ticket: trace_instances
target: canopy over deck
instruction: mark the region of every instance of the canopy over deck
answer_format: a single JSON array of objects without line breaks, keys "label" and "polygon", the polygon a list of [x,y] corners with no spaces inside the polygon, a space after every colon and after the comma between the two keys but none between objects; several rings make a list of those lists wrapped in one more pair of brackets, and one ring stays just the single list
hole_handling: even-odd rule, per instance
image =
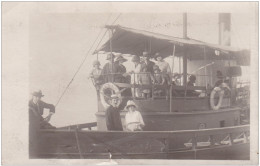
[{"label": "canopy over deck", "polygon": [[[106,28],[113,30],[113,35],[111,39],[112,45],[112,52],[118,52],[124,54],[129,54],[141,56],[143,51],[147,51],[151,53],[151,58],[158,51],[162,57],[167,57],[173,54],[173,49],[175,45],[175,56],[182,56],[186,54],[187,58],[191,60],[202,60],[206,59],[217,60],[236,60],[239,65],[249,65],[250,61],[250,51],[248,50],[239,49],[227,46],[223,46],[212,44],[206,43],[201,41],[188,38],[187,39],[181,38],[150,32],[143,30],[139,30],[131,28],[123,27],[119,25],[107,25]],[[101,51],[110,52],[110,42],[109,40],[102,46],[96,51]]]}]

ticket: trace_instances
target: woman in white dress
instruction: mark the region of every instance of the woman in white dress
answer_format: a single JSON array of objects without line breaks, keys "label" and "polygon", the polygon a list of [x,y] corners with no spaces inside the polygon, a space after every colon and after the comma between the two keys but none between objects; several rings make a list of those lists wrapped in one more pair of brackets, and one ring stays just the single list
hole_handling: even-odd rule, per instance
[{"label": "woman in white dress", "polygon": [[127,112],[125,118],[125,122],[126,130],[129,131],[142,131],[144,126],[145,126],[141,113],[138,110],[137,112],[137,107],[134,102],[135,101],[129,100],[126,105],[125,109]]},{"label": "woman in white dress", "polygon": [[[134,69],[131,73],[130,71],[131,75],[131,84],[139,84],[140,82],[140,77],[139,73],[141,72],[141,68],[140,57],[136,55],[134,55],[132,59],[132,61],[134,64]],[[141,97],[140,89],[138,88],[132,88],[132,94],[136,96],[137,97]]]}]

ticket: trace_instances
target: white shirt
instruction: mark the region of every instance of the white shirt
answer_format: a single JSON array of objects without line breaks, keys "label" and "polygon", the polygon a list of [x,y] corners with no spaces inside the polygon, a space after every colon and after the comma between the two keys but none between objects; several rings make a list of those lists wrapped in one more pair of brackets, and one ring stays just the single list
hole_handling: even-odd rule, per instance
[{"label": "white shirt", "polygon": [[131,130],[129,131],[134,131],[136,129],[141,129],[140,126],[140,124],[144,126],[146,124],[144,124],[142,116],[140,112],[138,111],[128,111],[126,114],[125,119],[126,129]]},{"label": "white shirt", "polygon": [[102,70],[100,69],[94,69],[96,68],[92,69],[89,75],[94,77],[94,79],[98,79],[100,77]]},{"label": "white shirt", "polygon": [[133,71],[135,73],[131,75],[131,83],[134,84],[134,83],[137,84],[139,83],[139,74],[141,71],[141,64],[140,63],[136,65]]},{"label": "white shirt", "polygon": [[171,72],[171,71],[170,67],[168,63],[164,61],[158,61],[156,65],[158,65],[162,73],[165,73],[170,74]]}]

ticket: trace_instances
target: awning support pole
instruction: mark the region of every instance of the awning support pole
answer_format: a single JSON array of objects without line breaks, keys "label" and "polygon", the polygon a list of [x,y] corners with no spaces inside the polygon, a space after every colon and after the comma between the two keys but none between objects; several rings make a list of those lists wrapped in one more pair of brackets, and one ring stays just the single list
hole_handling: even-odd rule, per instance
[{"label": "awning support pole", "polygon": [[[112,43],[113,29],[110,29],[109,38],[110,48],[111,62],[111,71],[112,69],[111,73],[114,73],[114,58],[112,52]],[[112,80],[113,83],[114,81],[114,74],[111,74]]]},{"label": "awning support pole", "polygon": [[[185,50],[189,48],[187,46],[185,49],[185,44],[183,48],[184,48],[183,64],[183,84],[185,87],[185,92],[184,99],[185,97],[184,103],[184,107],[185,109],[185,104],[187,89],[187,50]],[[183,38],[185,39],[189,38],[187,36],[187,13],[184,13],[183,16]]]},{"label": "awning support pole", "polygon": [[[187,82],[187,57],[186,53],[187,55],[187,50],[185,50],[189,48],[185,48],[185,44],[184,46],[184,50],[183,63],[183,85],[186,86]],[[187,39],[187,13],[184,13],[183,16],[183,38],[186,39]]]},{"label": "awning support pole", "polygon": [[208,81],[207,68],[206,55],[206,47],[203,48],[204,58],[204,63],[205,65],[204,70],[204,74],[206,78],[206,81],[205,79],[206,83],[206,89],[208,89]]},{"label": "awning support pole", "polygon": [[172,69],[170,79],[171,82],[170,87],[171,85],[169,94],[170,96],[170,112],[172,112],[172,92],[173,86],[172,82],[173,70],[174,66],[175,52],[175,44],[173,44],[173,54],[172,65]]}]

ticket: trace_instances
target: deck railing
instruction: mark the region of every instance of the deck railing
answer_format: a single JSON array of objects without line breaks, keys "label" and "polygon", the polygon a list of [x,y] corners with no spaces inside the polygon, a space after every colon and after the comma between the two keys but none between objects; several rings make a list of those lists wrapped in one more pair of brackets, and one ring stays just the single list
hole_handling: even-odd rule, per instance
[{"label": "deck railing", "polygon": [[[144,98],[143,96],[147,90],[150,94],[149,98],[159,98],[182,97],[186,98],[198,96],[196,97],[204,97],[208,95],[207,88],[206,86],[194,86],[180,85],[177,81],[173,79],[173,76],[168,76],[164,74],[154,74],[142,72],[143,73],[133,73],[128,76],[130,77],[123,77],[122,74],[114,73],[112,73],[104,75],[100,75],[100,76],[106,78],[104,77],[109,78],[117,76],[118,80],[114,78],[114,84],[121,88],[130,88],[132,93],[132,97],[135,98]],[[106,82],[110,82],[109,79],[103,79],[101,84],[97,85],[94,78],[91,79],[96,86],[98,90],[102,84],[106,83]],[[155,76],[160,76],[165,79],[165,83],[163,84],[159,83],[155,81]],[[202,95],[192,95],[188,93],[193,92],[194,92],[196,91],[200,91]]]}]

